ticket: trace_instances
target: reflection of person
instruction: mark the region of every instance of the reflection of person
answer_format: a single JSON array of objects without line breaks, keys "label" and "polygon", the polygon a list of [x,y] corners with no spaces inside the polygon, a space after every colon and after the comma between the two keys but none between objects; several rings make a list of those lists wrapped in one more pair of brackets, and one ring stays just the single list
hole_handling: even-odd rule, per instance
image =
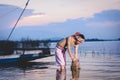
[{"label": "reflection of person", "polygon": [[72,62],[71,66],[72,78],[71,80],[78,80],[79,79],[80,71],[80,65],[79,60],[77,61]]},{"label": "reflection of person", "polygon": [[[65,53],[67,47],[68,51],[70,57],[73,62],[76,61],[80,60],[78,58],[78,45],[82,42],[83,42],[85,38],[84,39],[84,35],[78,32],[77,32],[73,35],[69,36],[57,43],[55,51],[56,64],[61,67],[59,68],[62,70],[66,69],[65,68],[66,62],[66,58]],[[74,46],[74,53],[75,53],[73,56],[71,49],[72,46]]]},{"label": "reflection of person", "polygon": [[56,80],[66,80],[66,70],[62,71],[57,69],[56,72]]}]

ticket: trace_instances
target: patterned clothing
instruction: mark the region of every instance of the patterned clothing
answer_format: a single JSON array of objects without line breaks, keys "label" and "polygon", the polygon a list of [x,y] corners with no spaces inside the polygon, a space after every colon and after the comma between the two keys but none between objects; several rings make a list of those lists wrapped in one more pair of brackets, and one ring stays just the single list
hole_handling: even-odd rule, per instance
[{"label": "patterned clothing", "polygon": [[65,49],[61,49],[57,47],[56,46],[55,53],[56,65],[61,66],[62,65],[66,65],[66,60]]}]

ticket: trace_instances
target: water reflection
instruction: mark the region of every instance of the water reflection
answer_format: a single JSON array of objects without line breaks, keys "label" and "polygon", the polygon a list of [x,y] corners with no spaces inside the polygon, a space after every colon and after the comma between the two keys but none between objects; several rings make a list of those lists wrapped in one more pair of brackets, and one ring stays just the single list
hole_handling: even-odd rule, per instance
[{"label": "water reflection", "polygon": [[80,75],[80,65],[79,61],[75,61],[77,62],[72,62],[71,66],[72,78],[71,80],[78,80]]},{"label": "water reflection", "polygon": [[[40,76],[47,74],[46,72],[47,72],[50,65],[54,65],[53,64],[52,62],[24,62],[26,63],[22,62],[24,63],[12,63],[0,64],[0,80],[32,80],[37,79],[35,80],[40,80]],[[44,78],[46,78],[45,76]]]},{"label": "water reflection", "polygon": [[[72,62],[71,65],[71,75],[72,73],[71,77],[73,77],[69,80],[79,80],[80,74],[80,65],[79,61],[75,61],[77,62]],[[58,69],[56,71],[56,80],[67,80],[66,77],[66,72],[67,74],[66,69],[63,71],[62,71]],[[68,70],[68,72],[69,72],[69,71]]]},{"label": "water reflection", "polygon": [[17,68],[22,70],[26,70],[37,69],[44,69],[48,68],[47,65],[53,64],[49,62],[23,62],[21,63],[10,63],[0,64],[0,69],[14,67],[12,68]]},{"label": "water reflection", "polygon": [[70,80],[79,80],[80,74],[80,69],[76,70],[78,71],[71,70],[72,72],[72,79]]},{"label": "water reflection", "polygon": [[64,72],[62,72],[58,70],[56,70],[56,68],[54,56],[48,58],[40,59],[39,59],[35,61],[26,63],[18,64],[0,64],[0,80],[120,80],[120,44],[119,46],[120,42],[115,42],[111,41],[113,42],[87,42],[80,46],[79,58],[80,60],[82,70],[80,70],[77,68],[71,67],[71,71],[70,68],[70,66],[72,66],[71,60],[68,55],[65,56],[69,57],[67,59],[66,71]]},{"label": "water reflection", "polygon": [[60,71],[62,70],[57,69],[56,72],[56,80],[66,80],[66,70]]}]

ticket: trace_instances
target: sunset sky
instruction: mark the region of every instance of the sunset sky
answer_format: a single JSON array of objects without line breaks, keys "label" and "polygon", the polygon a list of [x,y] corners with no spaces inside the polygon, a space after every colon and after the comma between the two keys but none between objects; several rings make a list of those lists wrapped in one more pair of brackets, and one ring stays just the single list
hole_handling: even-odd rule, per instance
[{"label": "sunset sky", "polygon": [[[30,0],[30,1],[24,13],[16,27],[13,33],[10,38],[10,40],[19,40],[28,38],[31,39],[50,39],[63,38],[67,36],[71,35],[78,31],[85,35],[85,36],[88,40],[90,38],[109,39],[115,39],[120,38],[120,0]],[[10,32],[23,9],[24,8],[27,1],[28,0],[0,0],[0,40],[6,40],[10,33]]]}]

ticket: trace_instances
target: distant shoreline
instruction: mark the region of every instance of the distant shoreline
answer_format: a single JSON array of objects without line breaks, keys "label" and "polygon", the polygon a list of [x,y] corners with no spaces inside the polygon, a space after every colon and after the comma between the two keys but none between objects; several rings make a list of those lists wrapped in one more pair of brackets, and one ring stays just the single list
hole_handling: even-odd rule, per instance
[{"label": "distant shoreline", "polygon": [[[92,38],[94,39],[87,39],[84,41],[88,42],[99,41],[120,41],[120,37],[119,39],[96,39]],[[27,41],[32,41],[45,42],[58,42],[64,38],[60,38],[62,39],[58,39],[50,40],[52,39],[39,40],[35,40],[29,39],[31,40],[24,40]],[[16,41],[12,40],[10,40],[7,42],[11,41],[20,43],[18,42],[22,42],[22,39],[21,41],[17,41],[16,39]],[[0,42],[4,42],[5,41],[6,42],[8,40],[0,40]]]},{"label": "distant shoreline", "polygon": [[[107,40],[103,39],[86,39],[85,42],[89,42],[100,41],[120,41],[120,39],[111,39]],[[48,42],[58,42],[62,39],[57,39],[59,40],[48,40]]]}]

